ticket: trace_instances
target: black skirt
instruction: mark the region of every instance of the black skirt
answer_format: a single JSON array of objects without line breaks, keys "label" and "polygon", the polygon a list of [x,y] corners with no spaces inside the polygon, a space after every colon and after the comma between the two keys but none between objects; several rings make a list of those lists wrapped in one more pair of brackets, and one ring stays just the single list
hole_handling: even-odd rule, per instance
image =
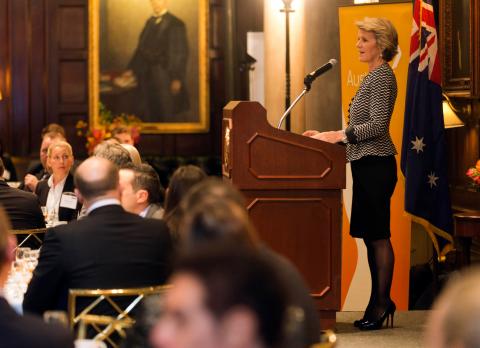
[{"label": "black skirt", "polygon": [[397,180],[397,170],[395,156],[366,156],[351,162],[351,166],[353,182],[353,194],[351,216],[350,233],[352,237],[374,240],[390,238],[390,200],[395,188]]}]

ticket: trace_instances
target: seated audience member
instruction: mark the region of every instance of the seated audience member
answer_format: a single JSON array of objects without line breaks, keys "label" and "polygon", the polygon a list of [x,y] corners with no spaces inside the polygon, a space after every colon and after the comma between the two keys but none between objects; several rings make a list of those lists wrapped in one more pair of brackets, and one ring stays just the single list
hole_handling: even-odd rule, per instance
[{"label": "seated audience member", "polygon": [[44,216],[40,208],[40,204],[38,198],[35,194],[11,187],[3,180],[1,178],[4,168],[2,160],[0,158],[0,205],[3,206],[11,222],[13,229],[27,229],[44,228],[45,226]]},{"label": "seated audience member", "polygon": [[121,191],[121,199],[122,207],[127,211],[148,218],[162,219],[164,211],[160,203],[162,199],[163,192],[158,175],[150,165],[146,164],[141,164],[138,166],[133,166],[130,168],[124,168],[119,170],[119,180]]},{"label": "seated audience member", "polygon": [[9,154],[4,152],[3,149],[3,145],[1,139],[0,140],[0,158],[3,162],[4,171],[2,175],[0,175],[0,180],[2,177],[6,181],[11,181],[15,182],[18,181],[16,169],[11,158]]},{"label": "seated audience member", "polygon": [[[125,148],[120,145],[116,139],[111,138],[102,142],[95,147],[94,151],[93,156],[106,159],[110,161],[119,168],[132,167],[133,163],[132,159],[129,153]],[[87,214],[85,206],[83,206],[79,214],[78,219],[84,218]]]},{"label": "seated audience member", "polygon": [[135,146],[127,144],[119,144],[128,151],[132,161],[134,165],[138,165],[142,164],[142,162],[140,154]]},{"label": "seated audience member", "polygon": [[134,145],[134,141],[130,131],[128,128],[124,127],[117,127],[112,130],[112,138],[116,139],[120,144],[125,144]]},{"label": "seated audience member", "polygon": [[42,139],[46,134],[50,134],[55,133],[60,135],[64,138],[62,139],[66,139],[66,133],[64,127],[56,123],[50,123],[42,129],[41,135]]},{"label": "seated audience member", "polygon": [[28,315],[18,315],[2,296],[2,290],[4,287],[12,264],[15,258],[15,253],[14,249],[16,245],[14,237],[8,233],[10,227],[5,213],[0,208],[0,347],[9,348],[74,348],[73,339],[69,331],[57,325],[44,323],[41,319]]},{"label": "seated audience member", "polygon": [[63,127],[55,124],[52,124],[44,128],[42,132],[42,141],[40,149],[40,161],[36,161],[31,163],[28,168],[26,176],[24,178],[24,182],[19,188],[23,189],[28,191],[35,192],[38,181],[48,179],[50,174],[47,164],[47,154],[49,146],[54,142],[59,141],[66,141],[65,134]]},{"label": "seated audience member", "polygon": [[48,230],[40,253],[38,265],[33,273],[33,277],[26,292],[23,304],[23,310],[40,314],[47,310],[56,309],[66,309],[68,289],[77,288],[98,289],[144,287],[164,284],[171,271],[171,256],[173,248],[170,235],[162,220],[144,219],[137,215],[126,212],[120,205],[120,195],[118,169],[112,162],[102,158],[90,157],[77,168],[75,176],[76,192],[87,209],[87,217],[66,225],[61,225]]},{"label": "seated audience member", "polygon": [[133,163],[132,159],[129,153],[126,149],[116,142],[110,141],[111,140],[106,140],[96,146],[93,153],[93,156],[104,158],[110,161],[115,164],[118,168],[122,168],[129,165]]},{"label": "seated audience member", "polygon": [[201,347],[216,348],[272,348],[281,345],[286,306],[285,293],[277,274],[263,256],[250,249],[231,243],[215,243],[199,249],[180,260],[170,281],[172,287],[166,294],[161,318],[152,331],[150,338],[151,344],[156,348],[197,348]]},{"label": "seated audience member", "polygon": [[203,180],[207,177],[204,171],[199,167],[192,165],[187,165],[185,166],[181,166],[175,170],[170,180],[168,187],[166,191],[164,219],[172,235],[176,238],[178,233],[178,228],[180,213],[179,203],[192,187]]},{"label": "seated audience member", "polygon": [[239,243],[252,246],[268,259],[277,271],[287,291],[289,306],[303,310],[303,321],[297,322],[292,322],[291,331],[287,335],[284,348],[305,347],[318,343],[320,336],[320,326],[317,311],[304,280],[293,264],[287,259],[261,243],[248,217],[243,196],[229,183],[216,178],[209,178],[193,187],[181,203],[180,243],[187,252],[195,249],[199,246],[235,236]]},{"label": "seated audience member", "polygon": [[478,266],[467,270],[467,273],[452,278],[435,303],[433,309],[427,322],[425,339],[426,338],[426,348],[446,348],[450,347],[463,348],[473,348],[480,347],[480,269]]},{"label": "seated audience member", "polygon": [[71,145],[63,141],[58,141],[51,144],[48,149],[47,156],[47,164],[51,171],[51,175],[48,179],[38,182],[35,193],[39,198],[41,206],[45,206],[48,215],[47,219],[53,223],[60,221],[70,221],[76,219],[80,210],[81,205],[74,193],[74,178],[70,171],[74,160]]}]

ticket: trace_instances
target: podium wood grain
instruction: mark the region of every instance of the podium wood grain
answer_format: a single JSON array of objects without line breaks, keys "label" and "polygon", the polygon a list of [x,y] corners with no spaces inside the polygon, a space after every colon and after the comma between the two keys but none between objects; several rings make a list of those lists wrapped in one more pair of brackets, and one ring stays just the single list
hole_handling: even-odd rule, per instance
[{"label": "podium wood grain", "polygon": [[316,302],[321,321],[322,329],[331,328],[335,325],[335,313],[341,308],[341,223],[342,213],[341,189],[345,188],[345,173],[346,159],[345,148],[274,128],[267,121],[265,108],[255,102],[243,102],[233,101],[224,108],[222,127],[222,145],[223,151],[222,162],[223,176],[243,192],[247,200],[247,210],[262,240],[275,250],[290,259],[297,267],[304,277]]}]

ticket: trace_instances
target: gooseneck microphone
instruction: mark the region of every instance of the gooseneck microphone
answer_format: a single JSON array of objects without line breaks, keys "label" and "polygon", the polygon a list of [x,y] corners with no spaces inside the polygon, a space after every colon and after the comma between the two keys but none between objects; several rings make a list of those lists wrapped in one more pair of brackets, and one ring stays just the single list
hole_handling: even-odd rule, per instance
[{"label": "gooseneck microphone", "polygon": [[337,64],[337,60],[332,58],[333,59],[330,59],[328,63],[325,64],[313,71],[309,74],[305,76],[304,81],[305,86],[307,89],[307,91],[309,91],[314,80],[329,70],[335,65]]},{"label": "gooseneck microphone", "polygon": [[329,62],[323,65],[305,76],[304,81],[305,86],[303,90],[300,95],[299,95],[285,112],[280,119],[277,128],[280,129],[284,120],[289,114],[292,109],[305,94],[311,89],[311,85],[315,79],[329,70],[335,65],[337,64],[337,60],[332,58]]}]

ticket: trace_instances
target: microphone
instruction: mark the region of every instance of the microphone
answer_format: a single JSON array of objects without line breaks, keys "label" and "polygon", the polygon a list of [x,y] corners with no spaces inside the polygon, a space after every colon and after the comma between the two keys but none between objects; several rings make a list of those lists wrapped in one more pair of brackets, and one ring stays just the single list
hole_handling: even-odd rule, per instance
[{"label": "microphone", "polygon": [[329,62],[323,65],[309,74],[305,76],[304,81],[304,83],[307,89],[307,91],[309,91],[314,80],[329,70],[335,65],[337,64],[337,60],[333,58],[329,60]]},{"label": "microphone", "polygon": [[310,91],[312,82],[318,77],[323,74],[329,70],[335,65],[337,64],[337,60],[332,58],[329,62],[320,67],[309,74],[305,76],[304,81],[305,86],[302,92],[293,102],[290,106],[284,113],[280,119],[277,128],[280,129],[284,120],[289,114],[292,109],[305,94]]}]

